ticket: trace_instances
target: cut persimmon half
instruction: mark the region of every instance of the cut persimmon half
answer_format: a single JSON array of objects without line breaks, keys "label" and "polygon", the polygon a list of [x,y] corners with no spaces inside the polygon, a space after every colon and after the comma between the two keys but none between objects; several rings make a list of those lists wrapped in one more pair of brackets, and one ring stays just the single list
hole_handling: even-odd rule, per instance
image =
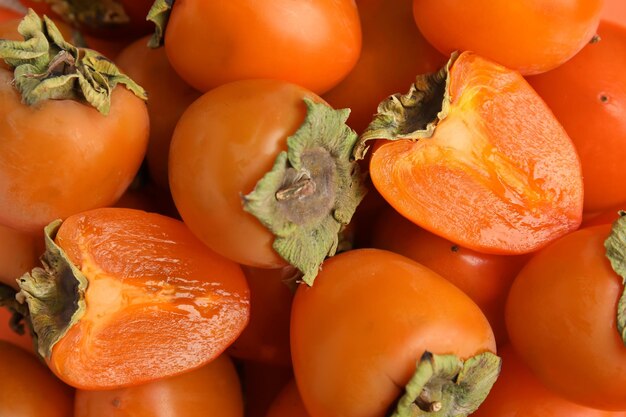
[{"label": "cut persimmon half", "polygon": [[20,278],[18,298],[27,302],[33,327],[38,340],[39,353],[58,377],[70,385],[82,389],[108,389],[135,385],[178,374],[200,367],[217,357],[233,342],[247,324],[249,316],[249,292],[245,277],[239,265],[216,254],[202,244],[181,221],[157,214],[132,209],[104,208],[88,211],[50,224],[46,229],[46,252],[42,260],[43,266]]},{"label": "cut persimmon half", "polygon": [[400,214],[422,227],[457,244],[480,252],[499,254],[519,254],[533,252],[559,237],[578,228],[582,219],[583,187],[580,160],[569,137],[547,106],[520,74],[470,52],[454,54],[446,66],[437,73],[419,76],[407,95],[392,95],[379,105],[377,114],[354,148],[357,160],[365,155],[370,140],[379,139],[374,147],[369,167],[373,184],[380,193]]}]

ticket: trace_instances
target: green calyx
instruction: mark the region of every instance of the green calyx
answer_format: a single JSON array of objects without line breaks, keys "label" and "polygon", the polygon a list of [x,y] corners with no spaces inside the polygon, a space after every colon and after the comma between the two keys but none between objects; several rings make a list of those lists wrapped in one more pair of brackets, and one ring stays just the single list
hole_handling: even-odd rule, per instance
[{"label": "green calyx", "polygon": [[42,258],[42,267],[35,268],[21,277],[18,281],[20,289],[16,297],[20,301],[27,304],[33,329],[38,338],[38,352],[44,358],[49,358],[53,347],[82,316],[86,307],[84,295],[88,282],[85,276],[75,267],[61,248],[53,240],[61,224],[60,219],[49,224],[45,229],[45,235],[46,251]]},{"label": "green calyx", "polygon": [[115,0],[35,0],[37,1],[47,3],[53,11],[64,19],[65,21],[75,25],[83,25],[87,27],[95,29],[109,27],[113,27],[129,23],[130,19],[121,3]]},{"label": "green calyx", "polygon": [[288,150],[279,154],[272,169],[256,185],[254,190],[243,198],[243,209],[257,217],[275,236],[273,247],[275,251],[303,274],[302,280],[311,286],[324,259],[335,254],[339,244],[339,236],[343,227],[349,223],[356,208],[366,193],[358,164],[350,158],[358,135],[345,124],[349,109],[335,110],[328,106],[305,99],[307,113],[304,122],[297,131],[287,139]]},{"label": "green calyx", "polygon": [[359,138],[354,150],[354,158],[359,160],[364,158],[369,148],[369,141],[377,139],[394,140],[406,139],[415,140],[431,137],[440,121],[447,117],[450,103],[449,88],[449,70],[459,54],[454,53],[446,65],[436,73],[419,75],[406,94],[393,94],[379,104],[376,115]]},{"label": "green calyx", "polygon": [[[613,269],[622,279],[622,283],[626,285],[626,211],[619,211],[619,218],[613,224],[611,232],[609,236],[605,241],[604,245],[606,250],[606,255]],[[625,286],[618,301],[616,318],[617,328],[624,344],[626,345],[626,286]]]},{"label": "green calyx", "polygon": [[155,32],[149,40],[148,45],[151,48],[157,48],[163,45],[165,31],[173,5],[175,0],[155,0],[151,8],[148,13],[146,20],[153,22],[155,25]]},{"label": "green calyx", "polygon": [[405,389],[405,393],[400,399],[390,417],[416,417],[421,416],[444,417],[463,417],[475,412],[487,396],[500,373],[501,365],[501,359],[496,355],[490,352],[481,353],[463,361],[454,355],[437,355],[426,351],[417,363],[415,372]]},{"label": "green calyx", "polygon": [[112,90],[119,84],[123,85],[143,100],[147,99],[146,92],[130,78],[119,71],[111,61],[93,50],[75,47],[65,40],[53,21],[46,17],[41,19],[31,8],[18,27],[19,33],[24,37],[23,41],[0,40],[0,57],[9,65],[14,68],[14,85],[21,93],[23,102],[28,105],[34,105],[43,100],[54,99],[60,100],[66,99],[85,101],[105,115],[110,111]]}]

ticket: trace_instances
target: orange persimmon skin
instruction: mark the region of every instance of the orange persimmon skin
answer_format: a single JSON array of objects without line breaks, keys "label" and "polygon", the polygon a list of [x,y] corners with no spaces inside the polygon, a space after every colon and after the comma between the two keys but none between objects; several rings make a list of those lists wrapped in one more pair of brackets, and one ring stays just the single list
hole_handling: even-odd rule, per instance
[{"label": "orange persimmon skin", "polygon": [[150,118],[150,137],[146,157],[150,175],[156,184],[165,189],[169,188],[168,172],[167,168],[170,143],[176,123],[186,108],[199,97],[200,93],[185,83],[174,71],[168,61],[164,48],[153,49],[146,46],[150,37],[143,37],[126,47],[116,58],[116,63],[121,70],[144,88],[149,94],[147,105]]},{"label": "orange persimmon skin", "polygon": [[176,126],[171,143],[169,157],[169,184],[173,199],[182,218],[191,230],[209,247],[218,253],[241,264],[261,268],[278,268],[286,266],[287,262],[273,249],[274,235],[253,215],[243,210],[241,196],[252,192],[258,181],[271,169],[279,152],[287,150],[287,137],[295,133],[305,120],[306,110],[305,97],[317,102],[323,101],[318,96],[301,86],[277,80],[262,80],[252,79],[239,81],[223,85],[204,94],[186,109]]},{"label": "orange persimmon skin", "polygon": [[202,366],[222,353],[234,340],[247,324],[249,313],[249,291],[240,266],[212,252],[198,241],[182,222],[161,215],[130,209],[106,208],[94,210],[70,217],[59,228],[55,240],[89,282],[85,294],[86,308],[84,314],[53,347],[51,356],[46,359],[51,369],[68,384],[83,389],[104,389],[130,386],[181,373]]},{"label": "orange persimmon skin", "polygon": [[626,27],[603,21],[598,28],[599,41],[588,44],[573,58],[556,69],[536,76],[528,77],[528,82],[545,101],[571,137],[581,161],[584,183],[584,211],[590,213],[604,210],[620,203],[626,203],[626,189],[622,185],[622,180],[626,174],[624,137],[626,139],[626,119],[623,114],[626,103],[626,79],[623,75],[623,70],[626,65]]},{"label": "orange persimmon skin", "polygon": [[164,42],[167,55],[173,67],[183,79],[195,88],[204,92],[226,83],[244,79],[261,78],[279,79],[300,85],[318,94],[322,94],[334,86],[349,73],[357,61],[361,47],[361,31],[357,7],[353,0],[323,0],[299,2],[288,0],[247,0],[227,1],[186,0],[174,3],[167,25]]},{"label": "orange persimmon skin", "polygon": [[413,0],[413,13],[417,26],[429,42],[442,53],[449,54],[455,51],[472,51],[525,75],[536,74],[558,67],[577,53],[592,38],[599,23],[603,0],[569,0],[565,1],[543,0],[518,0],[512,3],[508,0]]},{"label": "orange persimmon skin", "polygon": [[355,66],[346,77],[335,87],[322,96],[333,108],[351,108],[351,113],[346,123],[359,134],[367,127],[376,111],[378,104],[389,95],[406,89],[415,79],[416,74],[433,72],[445,64],[446,58],[427,42],[417,29],[412,16],[412,0],[359,0],[357,4],[363,33],[363,38],[361,54]]},{"label": "orange persimmon skin", "polygon": [[379,249],[356,249],[339,254],[327,260],[312,286],[300,285],[294,298],[291,323],[291,347],[295,378],[306,409],[315,417],[381,417],[398,398],[414,371],[416,362],[426,350],[436,354],[454,354],[463,359],[488,351],[495,352],[495,339],[487,320],[476,304],[457,288],[438,274],[406,257]]},{"label": "orange persimmon skin", "polygon": [[502,359],[502,369],[498,378],[488,396],[475,413],[472,413],[472,417],[583,417],[623,417],[626,413],[599,410],[582,406],[564,399],[548,389],[535,377],[509,344],[499,349],[499,354]]},{"label": "orange persimmon skin", "polygon": [[96,391],[77,390],[73,417],[152,417],[156,416],[181,417],[202,417],[216,415],[227,417],[243,417],[243,401],[239,378],[232,362],[227,355],[221,355],[211,362],[195,370],[176,376],[155,381],[137,386],[112,390]]},{"label": "orange persimmon skin", "polygon": [[0,415],[9,417],[70,417],[72,413],[73,395],[72,390],[55,378],[37,358],[24,350],[5,341],[0,341]]},{"label": "orange persimmon skin", "polygon": [[149,130],[148,114],[145,103],[120,84],[112,92],[110,113],[105,116],[92,107],[74,100],[47,100],[33,106],[24,105],[19,94],[12,84],[13,73],[0,67],[0,135],[3,139],[0,143],[0,213],[0,223],[18,230],[39,233],[48,222],[89,209],[111,205],[121,196],[133,179],[144,157],[147,145]]},{"label": "orange persimmon skin", "polygon": [[539,380],[554,392],[570,401],[594,408],[608,410],[626,410],[626,397],[623,392],[626,381],[626,350],[617,325],[618,301],[624,289],[621,277],[613,270],[607,257],[604,243],[611,231],[610,224],[581,229],[561,238],[533,256],[516,277],[507,300],[505,315],[506,323],[512,345]]},{"label": "orange persimmon skin", "polygon": [[455,244],[423,229],[401,216],[390,207],[380,213],[374,224],[371,242],[372,247],[389,250],[407,257],[431,269],[451,282],[469,296],[481,309],[489,321],[499,346],[508,340],[504,318],[506,297],[515,277],[529,256],[508,256],[479,253]]},{"label": "orange persimmon skin", "polygon": [[583,188],[580,162],[570,139],[542,100],[519,74],[466,51],[460,55],[450,69],[450,105],[448,115],[437,126],[432,137],[415,141],[403,140],[381,142],[372,153],[370,171],[374,185],[388,203],[404,216],[424,228],[453,242],[479,252],[498,254],[520,254],[533,252],[555,239],[578,228],[582,218]]}]

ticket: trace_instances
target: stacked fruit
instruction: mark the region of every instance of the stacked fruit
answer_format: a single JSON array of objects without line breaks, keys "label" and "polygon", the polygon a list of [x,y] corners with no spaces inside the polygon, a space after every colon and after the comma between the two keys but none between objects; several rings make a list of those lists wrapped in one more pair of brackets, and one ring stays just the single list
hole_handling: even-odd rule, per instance
[{"label": "stacked fruit", "polygon": [[177,416],[269,417],[550,416],[625,416],[626,407],[626,188],[621,183],[626,173],[626,8],[622,0],[523,1],[463,0],[230,0],[22,0],[24,9],[0,9],[0,338],[0,416],[22,417]]}]

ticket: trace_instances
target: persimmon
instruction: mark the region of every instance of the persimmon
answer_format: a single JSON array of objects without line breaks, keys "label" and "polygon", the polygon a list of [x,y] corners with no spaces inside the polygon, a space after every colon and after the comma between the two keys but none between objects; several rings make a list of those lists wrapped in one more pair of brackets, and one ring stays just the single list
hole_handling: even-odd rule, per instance
[{"label": "persimmon", "polygon": [[626,64],[626,27],[608,22],[602,22],[597,30],[598,40],[588,44],[573,58],[554,70],[527,78],[531,85],[545,101],[568,133],[573,142],[581,161],[584,184],[584,212],[602,211],[620,203],[626,203],[626,192],[619,179],[626,175],[626,167],[623,163],[626,153],[624,142],[626,135],[626,121],[621,110],[626,106],[626,81],[622,69]]},{"label": "persimmon", "polygon": [[260,268],[279,268],[290,264],[302,271],[305,282],[312,283],[323,259],[335,253],[341,229],[349,223],[356,208],[365,193],[358,164],[350,157],[358,135],[345,124],[350,110],[334,110],[314,93],[300,86],[279,80],[251,79],[224,84],[204,94],[187,108],[177,123],[170,146],[169,163],[169,182],[173,199],[184,222],[204,243],[218,253],[243,265]]},{"label": "persimmon", "polygon": [[612,230],[610,224],[581,229],[559,239],[533,256],[520,272],[513,284],[506,304],[506,323],[512,345],[539,380],[551,390],[570,401],[589,407],[608,410],[626,410],[626,399],[623,388],[626,383],[626,319],[624,309],[624,264],[626,220],[623,216],[615,222]]},{"label": "persimmon", "polygon": [[438,274],[408,258],[388,251],[373,249],[357,249],[344,252],[326,260],[313,286],[299,285],[294,299],[291,324],[291,347],[295,379],[306,409],[314,417],[372,417],[418,415],[423,412],[438,411],[440,416],[464,416],[472,412],[484,398],[500,370],[493,333],[486,318],[475,303],[464,293]]},{"label": "persimmon", "polygon": [[305,408],[296,384],[295,380],[291,380],[281,391],[272,403],[265,417],[310,417],[310,416]]},{"label": "persimmon", "polygon": [[446,58],[427,42],[416,27],[412,15],[412,0],[359,0],[357,3],[362,31],[362,44],[361,53],[355,66],[339,84],[321,96],[334,108],[351,108],[351,113],[346,123],[359,133],[365,129],[376,112],[378,104],[388,96],[403,90],[414,80],[416,74],[433,72],[445,64]]},{"label": "persimmon", "polygon": [[217,255],[201,244],[182,222],[162,215],[124,208],[102,208],[71,216],[63,222],[54,222],[46,228],[47,250],[43,260],[43,268],[37,268],[21,278],[18,298],[25,299],[39,344],[39,352],[56,375],[70,385],[83,389],[109,389],[135,385],[182,373],[206,364],[221,354],[246,326],[249,313],[249,294],[244,275],[238,265]]},{"label": "persimmon", "polygon": [[289,341],[289,331],[290,315],[293,293],[286,281],[292,279],[295,285],[296,270],[291,267],[275,269],[267,269],[247,267],[243,266],[242,269],[246,277],[250,290],[250,321],[242,333],[230,347],[228,351],[230,355],[236,358],[281,366],[291,366],[291,361]]},{"label": "persimmon", "polygon": [[156,416],[181,417],[202,417],[216,415],[227,417],[243,417],[243,400],[239,378],[232,362],[227,355],[221,355],[209,363],[197,369],[173,377],[161,379],[137,386],[103,391],[85,390],[77,390],[74,408],[74,417],[152,417]]},{"label": "persimmon", "polygon": [[56,378],[35,356],[28,353],[22,349],[7,342],[0,340],[0,415],[15,417],[72,417],[73,399],[73,391]]},{"label": "persimmon", "polygon": [[184,80],[199,91],[205,92],[220,85],[239,80],[263,78],[277,79],[300,85],[318,94],[324,93],[343,79],[355,65],[361,49],[361,31],[357,7],[353,0],[322,0],[299,2],[288,0],[232,0],[227,2],[199,0],[172,1],[166,0],[157,0],[148,17],[157,23],[157,34],[164,34],[164,46],[171,65]]},{"label": "persimmon", "polygon": [[27,39],[42,38],[31,59],[20,59],[23,49],[32,48],[32,42],[0,40],[0,54],[14,70],[0,69],[0,157],[0,223],[15,229],[30,232],[40,232],[48,222],[85,210],[113,204],[130,184],[143,159],[147,145],[149,124],[144,90],[129,78],[120,73],[112,63],[94,51],[77,48],[65,41],[57,26],[48,18],[40,19],[32,10],[20,24],[20,33]]},{"label": "persimmon", "polygon": [[147,46],[148,38],[144,37],[135,41],[123,50],[116,58],[116,62],[122,71],[145,88],[149,95],[147,104],[150,121],[150,135],[146,157],[150,174],[155,183],[165,189],[169,189],[168,170],[169,147],[176,123],[186,108],[201,95],[198,91],[189,86],[176,74],[171,66],[163,49],[152,49]]},{"label": "persimmon", "polygon": [[559,237],[576,229],[581,224],[583,205],[583,185],[580,161],[570,138],[546,105],[520,74],[470,52],[453,56],[446,67],[437,73],[418,77],[407,95],[394,95],[381,104],[377,116],[362,136],[355,149],[356,157],[362,156],[370,139],[380,139],[372,152],[369,168],[373,184],[383,197],[402,215],[427,230],[464,247],[480,252],[495,254],[521,254],[533,252]]},{"label": "persimmon", "polygon": [[525,75],[536,74],[558,67],[579,52],[594,35],[599,22],[604,0],[571,0],[565,1],[543,0],[518,0],[514,3],[504,0],[476,0],[472,1],[460,0],[413,0],[413,13],[418,28],[428,41],[442,53],[447,55],[455,51],[472,51],[478,54]]},{"label": "persimmon", "polygon": [[511,256],[484,254],[462,247],[419,227],[403,217],[391,208],[387,208],[380,213],[373,226],[372,247],[389,250],[414,260],[431,269],[448,280],[464,292],[477,304],[488,319],[494,332],[498,344],[503,344],[508,338],[504,321],[504,313],[506,297],[515,277],[529,256]]}]

